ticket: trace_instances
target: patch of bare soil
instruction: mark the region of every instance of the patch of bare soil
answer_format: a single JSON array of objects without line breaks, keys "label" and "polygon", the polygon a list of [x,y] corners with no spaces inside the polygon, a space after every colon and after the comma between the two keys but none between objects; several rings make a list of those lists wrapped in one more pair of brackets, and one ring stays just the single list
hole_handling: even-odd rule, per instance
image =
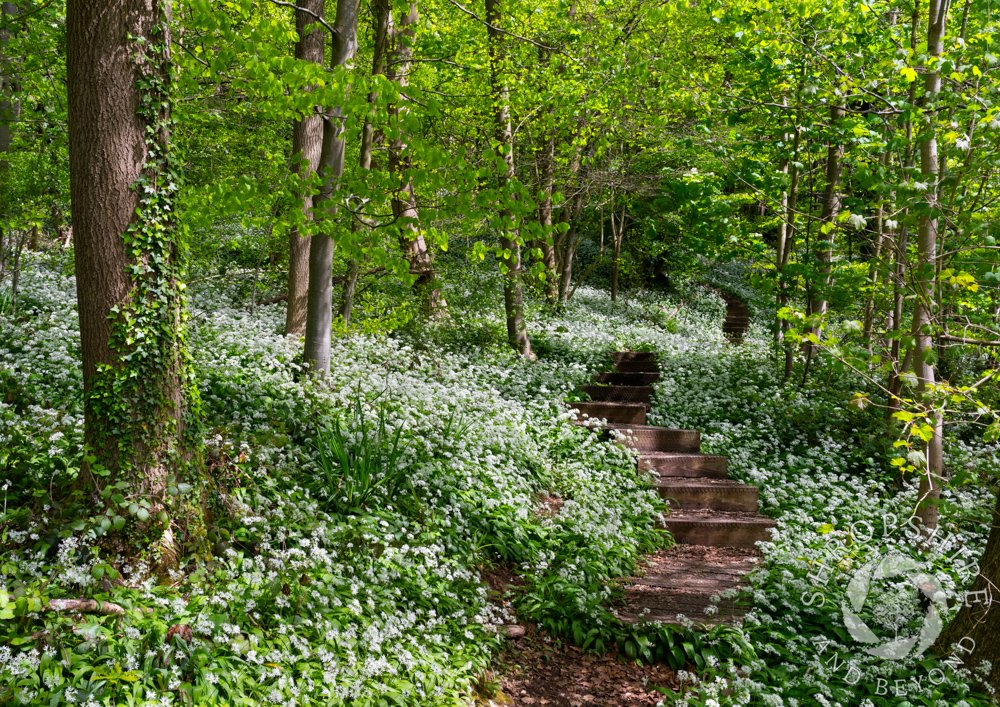
[{"label": "patch of bare soil", "polygon": [[497,674],[487,692],[477,703],[482,707],[516,706],[587,707],[652,707],[664,699],[664,691],[678,690],[678,682],[673,671],[662,665],[640,665],[616,655],[591,655],[541,634],[533,627],[528,627],[525,637],[510,642],[498,661]]}]

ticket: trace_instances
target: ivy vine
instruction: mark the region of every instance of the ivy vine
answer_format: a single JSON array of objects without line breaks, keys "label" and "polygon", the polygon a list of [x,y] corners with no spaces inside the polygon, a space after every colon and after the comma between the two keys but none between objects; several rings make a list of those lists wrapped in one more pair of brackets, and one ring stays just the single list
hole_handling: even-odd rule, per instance
[{"label": "ivy vine", "polygon": [[185,292],[185,268],[174,204],[180,180],[170,146],[172,94],[176,76],[170,56],[169,15],[161,3],[159,19],[145,36],[129,36],[136,71],[137,113],[145,126],[145,162],[133,186],[139,195],[135,219],[123,235],[128,275],[133,287],[124,301],[112,310],[110,345],[118,363],[101,367],[88,401],[95,416],[104,422],[101,438],[90,442],[117,453],[105,455],[117,469],[102,468],[90,457],[92,474],[115,479],[100,490],[108,506],[103,524],[121,530],[126,516],[132,516],[131,540],[151,542],[158,565],[175,565],[177,556],[175,531],[182,530],[187,547],[205,547],[205,529],[199,481],[203,470],[200,397],[194,381],[185,333],[188,319]]}]

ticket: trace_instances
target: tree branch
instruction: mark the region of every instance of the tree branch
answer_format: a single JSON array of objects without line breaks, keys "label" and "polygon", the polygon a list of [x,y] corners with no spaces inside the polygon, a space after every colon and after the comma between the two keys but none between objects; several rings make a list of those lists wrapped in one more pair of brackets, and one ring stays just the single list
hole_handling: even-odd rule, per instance
[{"label": "tree branch", "polygon": [[1000,340],[981,340],[964,337],[955,336],[947,334],[942,334],[938,337],[944,341],[948,341],[961,344],[994,347],[1000,346]]},{"label": "tree branch", "polygon": [[[512,37],[530,44],[543,50],[561,53],[558,48],[543,44],[535,40],[507,31],[488,22],[466,7],[461,4],[456,0],[449,0],[449,2],[461,11],[490,29]],[[270,0],[274,2],[277,0]]]},{"label": "tree branch", "polygon": [[287,2],[283,0],[268,0],[277,6],[293,8],[296,11],[300,11],[311,16],[321,25],[330,32],[333,37],[337,37],[339,33],[337,29],[328,24],[323,17],[309,9],[301,7],[292,2]]}]

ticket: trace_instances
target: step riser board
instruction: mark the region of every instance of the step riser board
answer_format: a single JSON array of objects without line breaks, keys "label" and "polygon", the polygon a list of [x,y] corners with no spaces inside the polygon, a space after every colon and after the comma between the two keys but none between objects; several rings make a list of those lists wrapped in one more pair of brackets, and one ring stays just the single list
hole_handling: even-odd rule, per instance
[{"label": "step riser board", "polygon": [[762,523],[734,523],[711,520],[706,521],[702,520],[695,521],[674,519],[667,517],[666,524],[678,544],[749,548],[754,547],[757,542],[770,540],[769,526]]},{"label": "step riser board", "polygon": [[665,484],[661,482],[658,486],[661,497],[667,500],[672,509],[706,509],[722,511],[755,512],[758,508],[758,491],[756,487],[747,486],[714,488],[710,486],[699,487]]},{"label": "step riser board", "polygon": [[613,385],[636,386],[649,386],[660,380],[660,374],[652,372],[646,373],[622,373],[603,373],[598,375],[596,379],[598,383]]},{"label": "step riser board", "polygon": [[628,435],[621,438],[622,443],[640,452],[663,452],[696,453],[700,451],[700,432],[693,430],[676,430],[664,428],[657,428],[638,430],[618,430]]},{"label": "step riser board", "polygon": [[673,457],[664,457],[653,455],[641,455],[639,461],[639,470],[656,472],[660,476],[686,477],[693,478],[705,477],[712,478],[728,478],[728,462],[727,457],[691,454],[680,454]]},{"label": "step riser board", "polygon": [[612,354],[613,361],[617,364],[623,362],[651,362],[655,363],[657,360],[657,356],[655,352],[643,352],[619,351]]},{"label": "step riser board", "polygon": [[648,386],[626,386],[622,385],[610,386],[594,386],[588,385],[581,388],[593,401],[616,402],[631,402],[649,405],[652,395],[652,388]]},{"label": "step riser board", "polygon": [[580,413],[580,418],[603,419],[615,424],[645,424],[646,418],[646,405],[638,403],[578,402],[569,405]]},{"label": "step riser board", "polygon": [[659,368],[656,361],[623,361],[616,364],[616,372],[632,372],[655,373],[659,373]]}]

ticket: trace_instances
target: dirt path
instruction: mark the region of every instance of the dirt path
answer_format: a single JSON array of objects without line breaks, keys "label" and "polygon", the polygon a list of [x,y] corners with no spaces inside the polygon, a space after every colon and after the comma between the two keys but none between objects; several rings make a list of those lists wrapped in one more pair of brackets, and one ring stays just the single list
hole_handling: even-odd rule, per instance
[{"label": "dirt path", "polygon": [[558,642],[530,628],[524,637],[512,641],[499,659],[497,669],[501,676],[494,688],[496,692],[478,702],[481,707],[549,705],[555,707],[653,707],[661,701],[666,693],[675,691],[678,687],[675,672],[662,665],[640,665],[612,654],[591,656],[567,644]]}]

